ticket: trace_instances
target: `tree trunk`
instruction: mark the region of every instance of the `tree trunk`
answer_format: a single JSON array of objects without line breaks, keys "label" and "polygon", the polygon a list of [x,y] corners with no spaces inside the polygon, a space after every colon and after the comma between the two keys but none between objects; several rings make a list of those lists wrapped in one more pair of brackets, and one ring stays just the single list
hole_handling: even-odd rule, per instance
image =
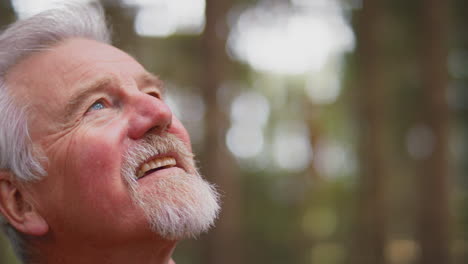
[{"label": "tree trunk", "polygon": [[107,20],[110,21],[110,25],[112,25],[112,41],[113,45],[126,52],[132,55],[135,55],[137,47],[136,42],[137,36],[134,30],[134,20],[136,9],[133,7],[122,7],[122,0],[100,0],[105,10]]},{"label": "tree trunk", "polygon": [[12,7],[10,0],[0,0],[0,26],[2,30],[4,27],[5,26],[15,21],[15,13]]},{"label": "tree trunk", "polygon": [[423,95],[425,121],[434,136],[434,144],[432,153],[422,163],[422,170],[419,183],[421,190],[420,196],[419,234],[421,253],[420,263],[431,264],[450,263],[449,248],[449,218],[448,163],[448,122],[449,116],[446,95],[448,80],[447,62],[448,16],[448,1],[430,0],[426,1],[420,1],[422,13],[421,18],[422,33],[420,42],[422,54],[421,62],[422,76],[422,83],[425,91]]},{"label": "tree trunk", "polygon": [[217,184],[222,194],[222,212],[214,230],[210,231],[207,237],[204,258],[206,264],[236,264],[243,263],[241,255],[239,200],[240,201],[239,176],[236,170],[235,163],[225,144],[225,137],[229,122],[228,118],[219,106],[217,99],[218,90],[225,79],[227,68],[229,61],[225,51],[226,37],[221,35],[227,32],[226,15],[229,8],[229,0],[206,0],[206,25],[202,41],[203,68],[202,73],[202,87],[204,100],[206,104],[205,137],[201,167],[203,174],[211,181]]},{"label": "tree trunk", "polygon": [[362,0],[362,9],[358,17],[357,56],[359,66],[358,83],[360,87],[357,101],[359,108],[361,134],[360,143],[360,187],[358,199],[358,227],[353,250],[351,254],[351,262],[358,264],[386,264],[385,254],[386,234],[386,209],[384,183],[385,179],[384,136],[385,110],[384,90],[382,53],[379,38],[382,31],[381,21],[382,13],[382,1],[374,0]]}]

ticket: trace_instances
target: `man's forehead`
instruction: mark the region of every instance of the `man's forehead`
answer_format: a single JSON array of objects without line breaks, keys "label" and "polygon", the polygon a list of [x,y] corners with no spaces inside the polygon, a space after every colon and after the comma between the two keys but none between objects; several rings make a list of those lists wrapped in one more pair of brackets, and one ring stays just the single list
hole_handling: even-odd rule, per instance
[{"label": "man's forehead", "polygon": [[[106,44],[91,40],[83,39],[70,39],[53,47],[34,54],[21,61],[10,70],[7,75],[7,83],[10,83],[28,88],[26,93],[34,93],[34,91],[41,90],[44,85],[47,89],[66,88],[71,88],[63,86],[70,86],[74,83],[93,77],[100,69],[119,74],[118,70],[125,71],[125,74],[130,74],[134,71],[138,73],[142,72],[146,72],[143,67],[136,62],[132,57],[116,48]],[[117,64],[126,64],[132,64],[120,69]]]}]

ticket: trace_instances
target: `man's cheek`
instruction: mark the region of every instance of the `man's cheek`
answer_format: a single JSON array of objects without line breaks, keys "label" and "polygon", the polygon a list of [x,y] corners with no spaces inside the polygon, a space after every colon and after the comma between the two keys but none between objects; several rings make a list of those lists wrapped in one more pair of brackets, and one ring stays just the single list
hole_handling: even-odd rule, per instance
[{"label": "man's cheek", "polygon": [[191,143],[190,138],[187,131],[183,125],[178,119],[174,118],[173,118],[171,127],[168,132],[177,136],[177,138],[178,138],[183,141],[189,150],[192,151]]},{"label": "man's cheek", "polygon": [[94,147],[86,147],[81,149],[79,153],[79,164],[77,164],[77,176],[79,179],[75,186],[77,191],[73,194],[78,197],[70,197],[71,200],[76,199],[81,203],[82,211],[97,215],[91,217],[91,219],[104,217],[106,222],[111,220],[106,218],[110,216],[119,208],[129,208],[133,205],[131,199],[130,192],[120,173],[120,156],[115,149],[108,145],[102,144],[95,144]]},{"label": "man's cheek", "polygon": [[79,168],[87,175],[92,175],[96,173],[112,172],[120,164],[122,149],[121,151],[120,137],[119,128],[108,125],[103,127],[97,128],[89,127],[91,128],[83,129],[75,138],[73,143],[76,154],[73,155],[80,161]]},{"label": "man's cheek", "polygon": [[116,188],[116,191],[119,191],[120,179],[120,165],[121,157],[119,149],[113,144],[102,139],[103,140],[89,141],[78,146],[75,155],[74,169],[80,182],[80,185],[87,190],[95,192],[99,190],[101,193],[103,188],[107,189]]}]

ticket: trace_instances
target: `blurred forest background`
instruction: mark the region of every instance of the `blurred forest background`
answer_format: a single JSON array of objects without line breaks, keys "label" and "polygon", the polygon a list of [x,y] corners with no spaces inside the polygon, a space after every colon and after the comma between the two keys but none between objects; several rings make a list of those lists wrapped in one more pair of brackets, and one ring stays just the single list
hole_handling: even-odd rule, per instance
[{"label": "blurred forest background", "polygon": [[[207,178],[216,183],[223,192],[223,211],[215,229],[198,239],[180,242],[174,257],[178,264],[296,263],[301,264],[439,264],[468,262],[468,178],[468,123],[468,3],[464,0],[218,0],[102,0],[114,33],[114,44],[137,58],[148,70],[161,76],[168,86],[168,100],[174,112],[190,131],[201,170]],[[53,6],[50,0],[0,0],[0,23],[2,27],[18,18],[23,18]],[[16,263],[3,237],[0,241],[0,263]]]}]

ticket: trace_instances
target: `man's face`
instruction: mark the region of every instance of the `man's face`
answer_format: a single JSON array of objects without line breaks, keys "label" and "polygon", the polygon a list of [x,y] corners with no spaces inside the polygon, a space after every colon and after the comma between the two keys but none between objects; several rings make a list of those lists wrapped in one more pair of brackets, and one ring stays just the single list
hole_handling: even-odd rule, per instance
[{"label": "man's face", "polygon": [[[144,210],[134,202],[134,196],[140,196],[138,203],[152,203],[146,196],[151,196],[151,200],[158,200],[161,193],[154,190],[157,182],[175,175],[185,175],[196,170],[188,163],[183,164],[177,152],[159,153],[166,158],[144,157],[135,157],[137,165],[127,161],[130,152],[153,135],[168,135],[177,140],[191,153],[190,141],[186,130],[165,103],[162,96],[163,88],[160,82],[132,58],[121,51],[108,45],[85,39],[71,39],[51,49],[35,54],[14,67],[7,75],[7,81],[17,102],[28,105],[31,111],[28,117],[31,138],[36,145],[40,146],[48,160],[44,165],[48,175],[45,179],[32,185],[30,189],[36,202],[36,206],[49,224],[52,233],[58,241],[91,239],[97,244],[106,242],[110,236],[116,243],[132,237],[148,238],[149,228]],[[129,166],[135,177],[143,175],[133,186],[138,195],[130,192],[129,183],[121,176],[124,165]],[[149,165],[168,163],[167,167],[148,173],[143,173],[150,168],[143,166],[144,162]]]}]

